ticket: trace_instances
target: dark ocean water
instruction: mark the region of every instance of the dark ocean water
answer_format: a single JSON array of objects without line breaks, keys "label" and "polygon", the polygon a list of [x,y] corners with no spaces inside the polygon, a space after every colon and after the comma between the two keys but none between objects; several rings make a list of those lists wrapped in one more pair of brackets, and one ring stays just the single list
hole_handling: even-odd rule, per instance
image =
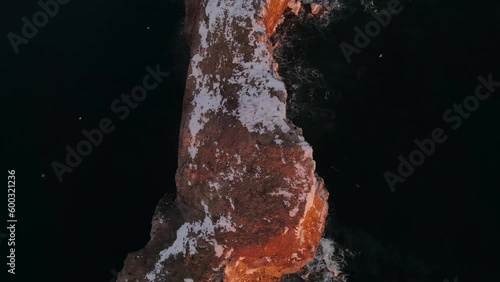
[{"label": "dark ocean water", "polygon": [[[280,63],[283,78],[290,89],[289,95],[296,98],[289,113],[293,121],[304,129],[305,137],[313,146],[318,172],[325,180],[330,191],[333,222],[327,234],[348,245],[356,245],[359,241],[350,242],[349,232],[370,237],[385,250],[395,249],[435,267],[435,282],[459,277],[459,281],[486,281],[495,279],[498,245],[499,210],[498,109],[499,97],[491,96],[455,132],[442,120],[442,113],[474,92],[478,74],[500,80],[498,60],[498,26],[493,9],[461,1],[441,4],[428,1],[413,1],[348,65],[339,48],[340,41],[352,42],[354,26],[363,26],[372,16],[357,10],[320,29],[315,23],[297,24],[294,45]],[[189,57],[181,33],[184,12],[181,1],[73,1],[67,4],[15,55],[6,36],[1,46],[5,104],[4,150],[6,169],[16,169],[18,228],[17,276],[4,281],[110,281],[120,268],[127,253],[141,248],[148,242],[151,217],[157,203],[164,193],[175,191],[174,175],[177,164],[178,135],[183,91]],[[396,171],[399,155],[407,156],[415,147],[412,140],[429,138],[431,130],[445,127],[450,139],[438,146],[435,153],[392,193],[383,176],[386,170]],[[103,118],[111,119],[116,128],[70,173],[60,183],[50,165],[55,161],[64,162],[67,144],[74,148],[84,137],[80,131],[95,129]],[[112,102],[142,82],[147,66],[157,66],[171,74],[122,120],[111,109]],[[19,1],[2,10],[2,33],[20,32],[23,16],[31,17],[39,8],[35,1]],[[370,281],[391,281],[383,278],[391,269],[369,270],[378,275]],[[0,239],[1,258],[7,253],[6,240]],[[297,76],[293,64],[302,67],[302,76]],[[401,273],[399,281],[413,281]],[[366,267],[380,264],[369,260]]]},{"label": "dark ocean water", "polygon": [[[355,27],[363,28],[375,18],[361,7],[352,4],[332,18],[329,23],[308,16],[298,21],[294,15],[285,22],[286,30],[279,35],[284,42],[278,50],[280,72],[289,90],[289,117],[304,130],[305,137],[313,146],[318,174],[324,178],[330,191],[331,222],[326,234],[354,250],[364,253],[353,278],[362,281],[441,281],[458,277],[460,281],[481,281],[494,279],[499,243],[499,175],[498,146],[500,139],[497,111],[500,99],[495,94],[481,103],[455,131],[450,126],[455,123],[443,120],[443,113],[475,92],[479,75],[498,77],[498,40],[491,37],[499,31],[497,23],[484,7],[479,8],[464,2],[445,4],[415,1],[407,3],[401,13],[393,16],[387,27],[383,28],[360,53],[351,55],[352,62],[348,63],[339,46],[344,41],[354,46]],[[397,172],[398,155],[408,159],[411,152],[418,148],[413,141],[430,138],[435,128],[442,128],[448,138],[403,182],[395,185],[396,192],[392,192],[384,176],[385,171]],[[431,272],[419,279],[411,274],[419,271],[416,261],[420,261]]]},{"label": "dark ocean water", "polygon": [[[150,222],[156,205],[165,192],[175,192],[174,172],[177,166],[177,148],[182,96],[189,57],[181,33],[184,10],[182,1],[72,1],[59,9],[58,14],[27,44],[21,45],[16,56],[6,37],[2,37],[2,64],[5,81],[3,105],[7,107],[4,148],[7,160],[5,169],[15,169],[17,177],[18,225],[18,275],[1,281],[109,281],[113,278],[113,270],[119,271],[128,252],[142,248],[149,239]],[[53,160],[64,164],[67,144],[73,148],[85,138],[80,131],[96,129],[103,118],[110,118],[116,127],[71,173],[65,173],[61,184],[51,166]],[[154,69],[157,64],[171,74],[122,120],[111,109],[112,102],[141,83],[148,65]],[[11,31],[20,33],[22,16],[30,17],[40,8],[35,1],[22,1],[10,4],[8,11],[2,11],[2,35]],[[7,254],[6,241],[2,240],[0,261],[5,264]],[[2,266],[2,278],[6,274]]]}]

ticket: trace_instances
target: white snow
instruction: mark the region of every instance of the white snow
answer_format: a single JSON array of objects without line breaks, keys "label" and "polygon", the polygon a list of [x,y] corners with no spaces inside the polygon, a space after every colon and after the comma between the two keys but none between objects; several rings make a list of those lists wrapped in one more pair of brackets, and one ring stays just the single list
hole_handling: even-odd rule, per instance
[{"label": "white snow", "polygon": [[[276,192],[269,193],[269,195],[274,196],[282,196],[288,200],[283,200],[284,205],[287,207],[291,206],[290,205],[290,200],[293,198],[291,197],[295,198],[294,194],[288,191],[282,189],[278,189],[278,191]],[[299,210],[299,205],[303,202],[305,198],[304,193],[300,193],[299,200],[294,208],[289,211],[289,216],[294,218],[297,214]],[[296,186],[292,186],[292,188],[294,187]]]},{"label": "white snow", "polygon": [[284,141],[280,139],[279,136],[280,135],[275,135],[275,140],[274,141],[277,145],[281,145],[283,142]]},{"label": "white snow", "polygon": [[289,212],[289,216],[291,217],[295,217],[297,214],[299,210],[298,204],[297,206],[296,206],[291,210]]},{"label": "white snow", "polygon": [[223,256],[224,246],[220,244],[213,238],[217,229],[223,232],[235,232],[236,230],[232,223],[230,214],[227,216],[220,216],[219,220],[214,223],[208,210],[208,206],[202,201],[202,206],[204,207],[205,217],[203,221],[184,223],[177,231],[177,237],[173,244],[159,253],[160,259],[156,262],[154,270],[145,275],[149,282],[154,282],[158,274],[162,272],[163,268],[163,264],[169,257],[181,254],[184,256],[188,253],[193,254],[197,254],[197,248],[196,250],[198,240],[201,239],[213,246],[217,257]]},{"label": "white snow", "polygon": [[[188,125],[190,133],[188,152],[192,159],[196,158],[202,139],[199,135],[211,117],[220,114],[232,115],[249,132],[258,134],[275,133],[286,133],[291,130],[286,118],[286,107],[285,103],[286,91],[284,83],[278,79],[272,67],[272,57],[265,38],[266,30],[260,24],[255,16],[256,12],[255,1],[206,0],[205,15],[201,17],[199,32],[200,36],[200,48],[191,60],[191,71],[189,79],[195,82]],[[216,232],[236,232],[230,213],[220,217],[214,222],[206,204],[202,202],[206,217],[202,220],[183,224],[177,231],[177,237],[173,244],[159,253],[160,257],[152,271],[145,278],[153,282],[157,275],[163,272],[164,261],[173,256],[197,253],[198,240],[203,240],[212,246],[217,257],[227,256],[226,246],[214,240]],[[304,214],[310,210],[317,185],[313,173],[314,169],[307,169],[297,163],[291,163],[291,167],[295,168],[297,176],[292,179],[284,178],[290,189],[301,189],[298,198],[290,191],[280,189],[270,195],[284,197],[287,203],[294,197],[296,206],[290,210],[290,216],[295,217],[299,211],[299,206],[305,206]],[[230,167],[216,176],[220,179],[231,181],[241,179],[246,173],[246,167]],[[226,86],[237,93],[231,93],[238,102],[236,109],[229,112],[226,106],[227,101],[221,93],[221,85]],[[312,158],[312,149],[302,136],[298,136],[300,147],[304,150],[303,159]],[[215,57],[215,72],[203,73],[204,63],[213,62]],[[228,50],[235,50],[231,55],[218,52],[217,45],[221,43],[226,45]],[[232,72],[223,76],[218,74],[219,67],[230,65]],[[303,218],[296,228],[296,235],[302,239]],[[268,172],[257,167],[254,177],[267,176]],[[222,186],[215,179],[207,184],[218,191]],[[242,47],[253,49],[253,54],[238,52]],[[275,134],[274,142],[280,146],[284,141]],[[238,165],[242,163],[240,155],[234,155]],[[241,32],[248,33],[248,38],[241,38]],[[216,147],[216,157],[223,152]],[[231,198],[227,198],[231,206],[235,208]],[[310,183],[314,179],[310,188],[303,185]],[[189,168],[197,167],[193,164],[189,164]],[[256,151],[261,149],[255,144]],[[281,162],[286,163],[282,155]],[[262,219],[270,222],[269,218]],[[240,257],[237,263],[244,258]]]},{"label": "white snow", "polygon": [[241,156],[236,154],[233,156],[236,158],[237,162],[236,164],[242,164]]},{"label": "white snow", "polygon": [[[291,130],[286,121],[286,105],[277,95],[285,97],[286,91],[284,83],[278,79],[272,68],[272,57],[268,47],[268,43],[264,40],[266,32],[265,28],[258,22],[253,1],[208,0],[205,10],[206,20],[201,22],[199,30],[200,38],[200,51],[191,59],[191,76],[195,79],[196,87],[192,103],[193,107],[189,122],[191,137],[191,143],[188,150],[191,157],[195,158],[200,144],[197,135],[209,120],[207,116],[209,112],[216,113],[221,112],[233,115],[250,132],[255,132],[261,134],[278,129],[285,133]],[[219,87],[222,81],[219,75],[212,73],[203,73],[200,64],[210,56],[220,56],[220,64],[229,63],[234,65],[232,75],[223,82],[235,85],[237,90],[238,105],[237,109],[229,113],[225,107],[226,100],[221,96]],[[224,57],[213,50],[207,50],[222,40],[231,44],[235,52],[227,56],[233,58],[232,62],[222,62]],[[253,48],[253,53],[246,57],[239,53],[237,49],[248,45]],[[247,28],[243,30],[248,33],[248,41],[235,40],[242,32],[241,26]],[[306,142],[300,142],[305,151],[311,149]],[[279,146],[283,141],[276,137],[275,141]],[[232,29],[235,25],[238,29]]]},{"label": "white snow", "polygon": [[229,202],[231,206],[232,209],[235,210],[235,208],[232,198],[228,196],[226,196],[226,198]]},{"label": "white snow", "polygon": [[269,195],[274,196],[283,196],[288,199],[289,199],[294,196],[293,194],[288,191],[282,189],[278,189],[278,191],[276,192],[269,193]]},{"label": "white snow", "polygon": [[198,150],[196,142],[196,136],[208,121],[206,114],[211,111],[216,112],[218,111],[223,103],[223,99],[218,88],[214,88],[211,92],[208,87],[210,76],[203,74],[199,67],[200,62],[204,59],[199,54],[195,54],[191,60],[192,73],[191,74],[196,80],[197,89],[199,92],[195,94],[195,97],[192,103],[194,107],[192,111],[189,123],[189,127],[191,134],[191,145],[188,149],[191,158],[195,157]]},{"label": "white snow", "polygon": [[210,181],[209,180],[208,184],[210,188],[215,188],[218,192],[221,188],[221,185],[219,183]]}]

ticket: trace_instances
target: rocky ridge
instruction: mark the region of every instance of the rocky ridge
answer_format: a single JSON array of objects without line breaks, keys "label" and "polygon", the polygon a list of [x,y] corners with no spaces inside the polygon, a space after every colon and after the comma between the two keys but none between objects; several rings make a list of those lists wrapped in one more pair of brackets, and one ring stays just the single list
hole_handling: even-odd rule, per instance
[{"label": "rocky ridge", "polygon": [[279,281],[284,274],[297,272],[315,256],[323,232],[328,211],[328,194],[320,177],[316,175],[312,149],[304,139],[301,131],[286,118],[286,88],[277,75],[268,38],[274,31],[290,1],[282,0],[262,0],[242,1],[216,0],[200,1],[186,0],[187,17],[185,30],[192,56],[188,72],[181,125],[178,165],[176,176],[177,194],[175,198],[167,195],[159,202],[153,219],[150,242],[142,249],[128,255],[117,281]]}]

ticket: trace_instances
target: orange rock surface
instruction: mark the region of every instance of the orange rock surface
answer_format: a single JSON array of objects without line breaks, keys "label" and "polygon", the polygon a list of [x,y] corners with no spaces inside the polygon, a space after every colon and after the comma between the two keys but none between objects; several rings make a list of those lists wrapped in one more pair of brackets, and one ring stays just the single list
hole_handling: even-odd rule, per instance
[{"label": "orange rock surface", "polygon": [[320,177],[316,175],[312,149],[302,136],[302,131],[286,119],[286,88],[273,69],[272,55],[268,43],[264,41],[274,29],[289,1],[243,1],[213,0],[203,1],[187,0],[186,5],[187,14],[186,30],[192,57],[187,79],[180,130],[178,169],[176,174],[177,196],[174,200],[167,197],[159,202],[154,218],[150,242],[142,249],[128,255],[118,281],[231,281],[277,281],[284,274],[297,272],[314,257],[323,232],[328,211],[328,194]]},{"label": "orange rock surface", "polygon": [[273,34],[277,25],[281,19],[284,12],[288,5],[291,0],[267,0],[265,7],[262,12],[264,19],[266,29],[269,36]]}]

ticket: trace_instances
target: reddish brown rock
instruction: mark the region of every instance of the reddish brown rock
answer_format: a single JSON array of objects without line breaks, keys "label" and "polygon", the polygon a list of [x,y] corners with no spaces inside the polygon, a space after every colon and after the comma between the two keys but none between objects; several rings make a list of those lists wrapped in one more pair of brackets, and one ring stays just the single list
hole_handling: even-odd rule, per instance
[{"label": "reddish brown rock", "polygon": [[283,274],[296,272],[313,258],[323,232],[327,210],[327,193],[321,179],[315,173],[315,163],[312,157],[312,149],[303,138],[301,130],[287,120],[285,111],[286,89],[275,73],[267,39],[287,6],[288,1],[243,1],[215,0],[201,1],[187,0],[186,34],[190,43],[192,57],[187,79],[180,133],[179,162],[176,176],[177,196],[175,200],[165,197],[159,204],[154,216],[150,242],[143,249],[128,256],[117,281],[278,281]]}]

